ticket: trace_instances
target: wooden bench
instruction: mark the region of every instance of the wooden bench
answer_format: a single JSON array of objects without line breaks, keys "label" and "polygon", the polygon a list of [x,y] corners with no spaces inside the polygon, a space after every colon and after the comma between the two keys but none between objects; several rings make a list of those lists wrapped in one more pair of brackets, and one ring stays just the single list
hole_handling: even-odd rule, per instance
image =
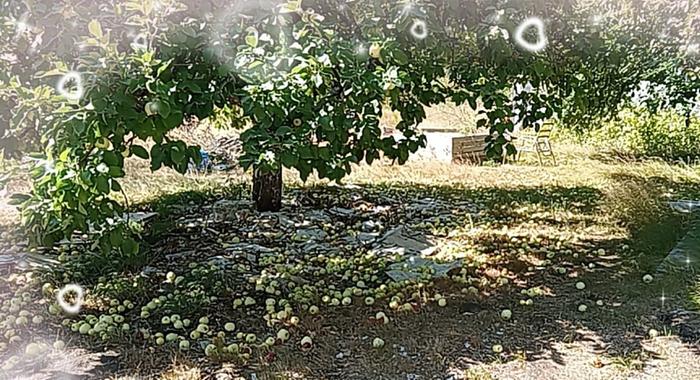
[{"label": "wooden bench", "polygon": [[486,139],[489,134],[476,134],[452,138],[452,163],[474,163],[481,164],[486,158]]}]

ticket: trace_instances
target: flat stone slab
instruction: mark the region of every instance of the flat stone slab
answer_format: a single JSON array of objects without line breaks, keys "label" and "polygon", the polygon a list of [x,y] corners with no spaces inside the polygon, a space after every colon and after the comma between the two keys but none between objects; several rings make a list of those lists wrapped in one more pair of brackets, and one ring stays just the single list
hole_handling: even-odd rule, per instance
[{"label": "flat stone slab", "polygon": [[669,206],[674,210],[678,212],[685,213],[692,213],[696,211],[700,210],[700,201],[686,200],[675,201],[669,202]]},{"label": "flat stone slab", "polygon": [[413,256],[408,258],[405,262],[390,264],[389,269],[391,269],[385,273],[394,281],[414,280],[420,278],[422,271],[429,267],[432,278],[441,278],[446,277],[451,270],[461,268],[461,262],[457,261],[454,261],[446,263],[439,263],[433,260]]},{"label": "flat stone slab", "polygon": [[[696,270],[700,269],[700,215],[694,215],[687,233],[676,245],[659,265],[656,269],[661,272],[671,270]],[[696,201],[680,200],[682,201],[669,202],[670,207],[678,212],[688,214],[696,214],[700,209],[700,201]]]},{"label": "flat stone slab", "polygon": [[0,268],[9,267],[16,267],[23,270],[34,267],[48,268],[60,264],[60,262],[50,257],[35,253],[22,252],[22,253],[10,255],[0,255]]},{"label": "flat stone slab", "polygon": [[438,247],[423,236],[411,230],[405,226],[400,226],[385,233],[380,240],[379,245],[384,248],[390,248],[402,250],[406,255],[413,255],[428,256],[435,252]]}]

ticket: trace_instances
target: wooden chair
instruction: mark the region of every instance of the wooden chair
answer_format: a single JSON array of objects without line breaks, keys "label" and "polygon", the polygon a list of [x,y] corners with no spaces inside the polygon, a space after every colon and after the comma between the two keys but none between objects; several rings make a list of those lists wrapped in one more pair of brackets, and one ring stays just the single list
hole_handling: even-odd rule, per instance
[{"label": "wooden chair", "polygon": [[531,131],[522,131],[515,141],[517,152],[516,161],[519,161],[522,152],[534,152],[537,154],[540,165],[544,165],[544,158],[550,158],[555,166],[556,164],[556,158],[549,138],[553,130],[554,124],[551,122],[545,122],[539,129],[537,132]]}]

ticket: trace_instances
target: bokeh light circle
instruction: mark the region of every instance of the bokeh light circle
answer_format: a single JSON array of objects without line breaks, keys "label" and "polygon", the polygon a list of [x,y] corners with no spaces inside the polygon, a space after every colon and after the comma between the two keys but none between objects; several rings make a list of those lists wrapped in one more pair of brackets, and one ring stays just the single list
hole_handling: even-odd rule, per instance
[{"label": "bokeh light circle", "polygon": [[[545,26],[543,21],[537,17],[531,17],[524,20],[516,29],[514,35],[514,39],[519,46],[528,51],[535,53],[539,52],[546,48],[548,42],[545,33]],[[526,40],[524,37],[525,32],[532,27],[536,28],[537,32],[537,42],[533,43]]]},{"label": "bokeh light circle", "polygon": [[[60,78],[57,84],[56,88],[59,94],[69,100],[76,101],[80,100],[82,96],[84,91],[81,76],[79,72],[73,71],[69,71]],[[66,87],[70,84],[72,84],[72,88],[70,89]]]},{"label": "bokeh light circle", "polygon": [[420,19],[415,19],[410,29],[410,32],[413,37],[419,40],[421,40],[425,39],[428,35],[428,30],[426,22]]},{"label": "bokeh light circle", "polygon": [[[60,289],[57,295],[57,301],[59,305],[64,311],[65,313],[72,314],[76,314],[79,312],[83,302],[84,292],[83,288],[76,284],[69,284]],[[69,304],[65,299],[65,295],[69,293],[75,293],[75,300],[73,304]]]},{"label": "bokeh light circle", "polygon": [[138,51],[141,50],[147,50],[148,48],[148,40],[145,34],[143,33],[139,33],[139,34],[135,36],[132,42],[131,46],[134,50]]}]

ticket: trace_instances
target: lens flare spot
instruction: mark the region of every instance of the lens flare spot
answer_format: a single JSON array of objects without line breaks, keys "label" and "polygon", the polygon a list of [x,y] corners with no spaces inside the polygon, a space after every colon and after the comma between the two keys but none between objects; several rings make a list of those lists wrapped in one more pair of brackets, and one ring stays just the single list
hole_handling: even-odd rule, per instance
[{"label": "lens flare spot", "polygon": [[[68,314],[76,314],[79,312],[83,302],[84,292],[83,288],[76,284],[69,284],[60,289],[57,295],[57,301],[60,307]],[[65,296],[70,293],[75,293],[75,298],[72,304],[66,301]]]},{"label": "lens flare spot", "polygon": [[[528,51],[535,53],[539,52],[546,48],[547,44],[547,39],[546,39],[544,22],[539,17],[531,17],[524,20],[516,29],[514,35],[514,39],[519,46]],[[531,42],[525,39],[524,36],[525,32],[532,27],[536,28],[537,34],[537,42]]]},{"label": "lens flare spot", "polygon": [[428,35],[428,29],[426,24],[425,21],[419,19],[415,19],[410,29],[410,32],[413,37],[419,40],[421,40],[425,39]]},{"label": "lens flare spot", "polygon": [[69,100],[78,101],[82,97],[84,89],[83,89],[81,76],[79,72],[71,71],[61,77],[57,84],[56,88],[59,94]]}]

